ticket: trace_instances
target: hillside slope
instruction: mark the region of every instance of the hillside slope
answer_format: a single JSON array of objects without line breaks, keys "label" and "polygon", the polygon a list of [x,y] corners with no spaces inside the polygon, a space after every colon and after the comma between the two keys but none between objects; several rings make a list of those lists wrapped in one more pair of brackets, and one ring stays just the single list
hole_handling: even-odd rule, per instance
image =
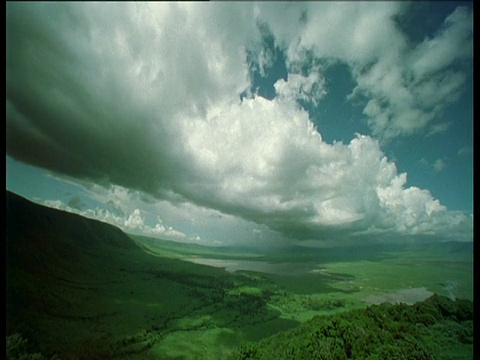
[{"label": "hillside slope", "polygon": [[152,346],[171,330],[171,324],[216,300],[210,295],[230,286],[232,282],[223,270],[156,256],[147,253],[128,236],[116,227],[90,219],[35,204],[7,191],[6,209],[7,213],[6,242],[7,317],[6,326],[7,336],[19,334],[28,341],[30,351],[40,352],[48,356],[56,355],[63,359],[84,359],[109,358],[140,353]]},{"label": "hillside slope", "polygon": [[[9,298],[7,305],[13,309],[20,303],[27,307],[36,306],[45,301],[39,288],[34,294],[21,293],[27,290],[22,285],[38,286],[43,288],[55,283],[63,282],[65,283],[85,280],[85,276],[91,279],[101,279],[100,270],[106,270],[106,262],[114,262],[123,251],[137,252],[141,249],[125,234],[119,229],[108,224],[89,219],[73,214],[38,205],[7,191],[6,198],[6,214],[7,218],[6,229],[7,286]],[[24,305],[25,297],[19,295],[34,295],[35,299],[31,299],[27,296],[28,303]],[[36,284],[24,284],[22,280],[28,282],[34,281]]]}]

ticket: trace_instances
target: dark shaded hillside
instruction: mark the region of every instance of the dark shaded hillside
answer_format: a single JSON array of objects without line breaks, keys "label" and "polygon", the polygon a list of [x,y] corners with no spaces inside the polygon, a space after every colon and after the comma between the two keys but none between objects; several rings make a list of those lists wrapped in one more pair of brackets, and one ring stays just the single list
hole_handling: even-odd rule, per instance
[{"label": "dark shaded hillside", "polygon": [[46,255],[52,252],[68,257],[72,260],[78,260],[78,250],[88,250],[106,245],[126,249],[133,249],[138,247],[130,237],[114,226],[70,213],[38,205],[15,194],[7,191],[6,196],[6,214],[7,218],[6,233],[7,243],[11,252],[7,255],[13,255],[19,250],[31,249]]},{"label": "dark shaded hillside", "polygon": [[6,269],[7,291],[7,334],[17,330],[27,334],[35,329],[30,322],[36,318],[36,314],[56,316],[94,316],[95,311],[85,311],[84,302],[98,305],[97,310],[103,307],[94,296],[99,290],[95,281],[111,281],[113,276],[108,276],[109,270],[112,266],[118,268],[115,264],[123,252],[140,252],[139,248],[129,237],[116,227],[69,213],[38,205],[7,191],[6,196]]},{"label": "dark shaded hillside", "polygon": [[[28,304],[23,304],[24,297],[20,298],[15,295],[27,295],[19,293],[19,285],[24,285],[23,281],[35,281],[36,285],[46,287],[54,281],[73,275],[77,276],[93,274],[101,268],[92,266],[92,260],[100,262],[111,258],[111,253],[120,250],[139,250],[138,246],[125,234],[119,229],[110,225],[73,214],[38,205],[12,193],[6,192],[6,251],[7,273],[7,303],[8,309],[13,311],[13,317],[17,314],[16,307],[21,304],[28,308]],[[29,304],[34,305],[37,301],[44,302],[39,294],[35,294],[36,300]],[[7,320],[7,330],[9,324]]]}]

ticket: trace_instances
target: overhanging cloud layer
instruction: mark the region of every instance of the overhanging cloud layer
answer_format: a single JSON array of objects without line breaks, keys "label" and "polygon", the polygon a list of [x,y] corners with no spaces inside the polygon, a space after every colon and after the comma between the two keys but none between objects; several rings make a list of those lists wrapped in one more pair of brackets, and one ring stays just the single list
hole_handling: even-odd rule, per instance
[{"label": "overhanging cloud layer", "polygon": [[[434,37],[417,44],[410,44],[394,23],[393,16],[401,14],[402,5],[391,3],[349,4],[345,3],[257,4],[230,3],[200,4],[167,3],[127,4],[16,4],[7,5],[7,155],[61,173],[107,186],[113,184],[145,192],[161,199],[191,202],[260,223],[296,238],[321,238],[357,233],[446,234],[471,236],[472,218],[449,212],[427,191],[413,187],[405,188],[406,179],[384,155],[377,140],[360,134],[348,144],[325,142],[298,101],[307,101],[318,107],[327,90],[322,74],[322,60],[347,62],[358,85],[351,96],[366,98],[364,112],[368,117],[373,135],[381,141],[418,131],[442,127],[434,121],[449,102],[456,98],[463,82],[462,70],[453,65],[471,58],[472,14],[461,7],[449,16]],[[257,51],[262,69],[271,61],[258,47],[262,36],[258,23],[266,25],[285,54],[290,75],[274,84],[278,96],[272,100],[253,95],[240,99],[240,95],[252,87],[245,51]],[[320,61],[305,74],[299,70],[312,56]],[[129,225],[142,225],[140,214],[132,214]]]}]

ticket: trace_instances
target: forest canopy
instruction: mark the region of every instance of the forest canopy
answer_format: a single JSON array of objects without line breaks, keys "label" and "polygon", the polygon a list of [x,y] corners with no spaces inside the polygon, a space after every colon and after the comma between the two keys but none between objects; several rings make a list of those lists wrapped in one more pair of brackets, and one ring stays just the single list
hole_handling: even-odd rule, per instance
[{"label": "forest canopy", "polygon": [[469,300],[458,299],[454,301],[435,294],[424,301],[411,305],[386,303],[327,316],[317,316],[294,329],[279,333],[256,343],[251,342],[244,345],[229,359],[233,360],[242,359],[413,359],[458,359],[473,358],[473,303]]}]

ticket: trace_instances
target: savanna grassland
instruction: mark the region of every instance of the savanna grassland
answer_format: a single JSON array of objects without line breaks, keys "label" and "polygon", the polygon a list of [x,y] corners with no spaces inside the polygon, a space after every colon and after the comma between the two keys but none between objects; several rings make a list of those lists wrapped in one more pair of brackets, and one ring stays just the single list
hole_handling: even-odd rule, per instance
[{"label": "savanna grassland", "polygon": [[[380,245],[351,248],[333,248],[319,249],[296,246],[268,251],[251,248],[211,247],[177,243],[127,234],[112,226],[75,215],[36,205],[7,192],[7,224],[6,235],[7,265],[7,356],[12,359],[47,358],[74,359],[144,359],[309,358],[362,358],[385,358],[389,353],[400,358],[471,359],[473,350],[473,266],[472,243]],[[386,301],[403,303],[394,306],[378,305]],[[379,345],[374,349],[365,349],[369,345]],[[362,345],[352,339],[362,339]]]}]

